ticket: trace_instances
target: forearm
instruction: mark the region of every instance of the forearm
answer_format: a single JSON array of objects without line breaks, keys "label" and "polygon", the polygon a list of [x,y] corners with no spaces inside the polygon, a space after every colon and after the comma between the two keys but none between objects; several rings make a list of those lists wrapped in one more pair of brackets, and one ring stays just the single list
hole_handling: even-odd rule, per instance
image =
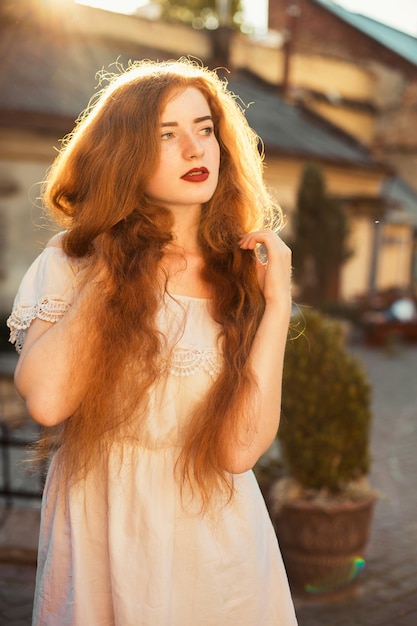
[{"label": "forearm", "polygon": [[258,389],[254,399],[254,407],[256,434],[256,439],[261,450],[258,457],[270,446],[278,430],[280,415],[282,379],[285,349],[287,340],[291,306],[290,297],[288,301],[276,306],[271,305],[267,306],[255,339],[251,355],[250,364],[256,378]]},{"label": "forearm", "polygon": [[254,375],[257,387],[254,391],[247,413],[243,418],[238,433],[238,441],[233,443],[230,450],[230,465],[228,469],[234,473],[241,473],[252,468],[263,453],[268,449],[275,437],[278,429],[280,417],[282,378],[285,349],[287,339],[291,305],[290,296],[287,301],[274,305],[267,305],[252,346],[249,365]]}]

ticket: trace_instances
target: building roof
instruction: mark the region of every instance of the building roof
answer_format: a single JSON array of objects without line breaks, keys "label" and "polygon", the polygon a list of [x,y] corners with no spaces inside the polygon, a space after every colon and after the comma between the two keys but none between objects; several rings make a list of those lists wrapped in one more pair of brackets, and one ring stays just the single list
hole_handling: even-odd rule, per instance
[{"label": "building roof", "polygon": [[388,214],[389,220],[403,223],[405,221],[417,228],[417,194],[402,178],[394,177],[384,182],[382,189],[382,194],[391,206],[392,210]]},{"label": "building roof", "polygon": [[[95,37],[87,38],[66,31],[56,32],[48,32],[43,29],[27,28],[26,24],[16,23],[12,27],[0,28],[0,50],[2,61],[0,65],[0,113],[8,112],[56,116],[75,120],[81,111],[85,109],[98,83],[97,73],[104,68],[111,72],[116,70],[112,65],[118,62],[126,66],[131,58],[156,58],[157,51],[146,48],[139,44]],[[29,124],[32,118],[28,118]]]},{"label": "building roof", "polygon": [[317,4],[321,6],[358,30],[416,66],[417,64],[417,38],[386,25],[361,14],[349,11],[331,0],[312,0]]},{"label": "building roof", "polygon": [[352,138],[336,127],[316,115],[309,112],[300,105],[289,104],[282,99],[275,90],[241,74],[236,76],[232,75],[229,84],[229,88],[238,95],[240,100],[248,107],[245,113],[248,121],[262,139],[267,150],[305,158],[329,161],[352,166],[371,167],[376,165],[368,150]]}]

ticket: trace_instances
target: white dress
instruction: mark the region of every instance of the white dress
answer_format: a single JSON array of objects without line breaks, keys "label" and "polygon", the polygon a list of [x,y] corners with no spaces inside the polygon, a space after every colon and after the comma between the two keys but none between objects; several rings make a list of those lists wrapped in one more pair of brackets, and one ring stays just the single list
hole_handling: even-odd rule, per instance
[{"label": "white dress", "polygon": [[[105,462],[105,482],[97,483],[94,472],[67,492],[59,483],[57,468],[52,460],[43,496],[38,565],[33,620],[33,626],[293,626],[297,624],[286,575],[274,531],[252,470],[235,476],[236,493],[229,504],[215,507],[215,513],[202,516],[183,505],[174,471],[184,421],[194,404],[209,387],[220,369],[221,356],[216,349],[217,326],[210,316],[207,300],[176,295],[166,299],[160,313],[159,323],[175,346],[167,379],[153,388],[147,412],[145,432],[139,444],[115,443],[124,446],[123,464],[116,463],[117,449]],[[27,327],[35,317],[56,322],[68,310],[74,297],[77,269],[59,248],[45,248],[23,278],[9,321],[12,341],[21,347]]]}]

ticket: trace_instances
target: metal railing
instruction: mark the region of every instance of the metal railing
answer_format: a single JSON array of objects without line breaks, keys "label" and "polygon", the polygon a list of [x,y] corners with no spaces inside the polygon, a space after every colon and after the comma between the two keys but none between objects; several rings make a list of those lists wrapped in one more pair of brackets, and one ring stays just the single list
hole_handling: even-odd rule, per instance
[{"label": "metal railing", "polygon": [[44,486],[46,467],[41,467],[35,470],[28,471],[29,448],[37,440],[39,433],[39,427],[29,419],[24,403],[15,389],[13,381],[13,375],[17,360],[17,354],[10,352],[0,352],[0,499],[1,505],[10,508],[16,499],[40,499],[42,495]]},{"label": "metal railing", "polygon": [[[35,432],[33,437],[23,436],[19,433],[20,429],[11,427],[5,420],[0,417],[0,465],[1,469],[0,482],[0,496],[5,497],[5,503],[7,508],[11,507],[15,498],[30,498],[41,499],[44,487],[45,473],[42,467],[30,478],[28,474],[25,481],[26,485],[22,485],[16,486],[14,482],[14,475],[18,465],[23,466],[23,461],[13,459],[12,450],[21,450],[24,457],[23,451],[35,442],[36,436]],[[25,467],[20,467],[21,471],[26,474]]]}]

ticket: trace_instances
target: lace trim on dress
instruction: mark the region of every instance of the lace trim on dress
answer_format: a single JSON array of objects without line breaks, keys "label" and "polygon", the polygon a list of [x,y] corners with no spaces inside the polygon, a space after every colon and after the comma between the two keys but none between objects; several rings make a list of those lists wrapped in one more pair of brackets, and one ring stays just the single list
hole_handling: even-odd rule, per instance
[{"label": "lace trim on dress", "polygon": [[202,369],[208,373],[214,381],[220,373],[222,365],[220,355],[216,350],[193,347],[186,348],[177,348],[173,350],[169,365],[169,371],[172,375],[181,377],[193,375]]},{"label": "lace trim on dress", "polygon": [[7,321],[7,325],[10,330],[10,342],[15,344],[18,352],[22,349],[27,331],[31,323],[35,318],[54,323],[58,322],[69,309],[71,305],[62,299],[56,296],[46,296],[38,303],[31,305],[19,305],[11,314]]}]

